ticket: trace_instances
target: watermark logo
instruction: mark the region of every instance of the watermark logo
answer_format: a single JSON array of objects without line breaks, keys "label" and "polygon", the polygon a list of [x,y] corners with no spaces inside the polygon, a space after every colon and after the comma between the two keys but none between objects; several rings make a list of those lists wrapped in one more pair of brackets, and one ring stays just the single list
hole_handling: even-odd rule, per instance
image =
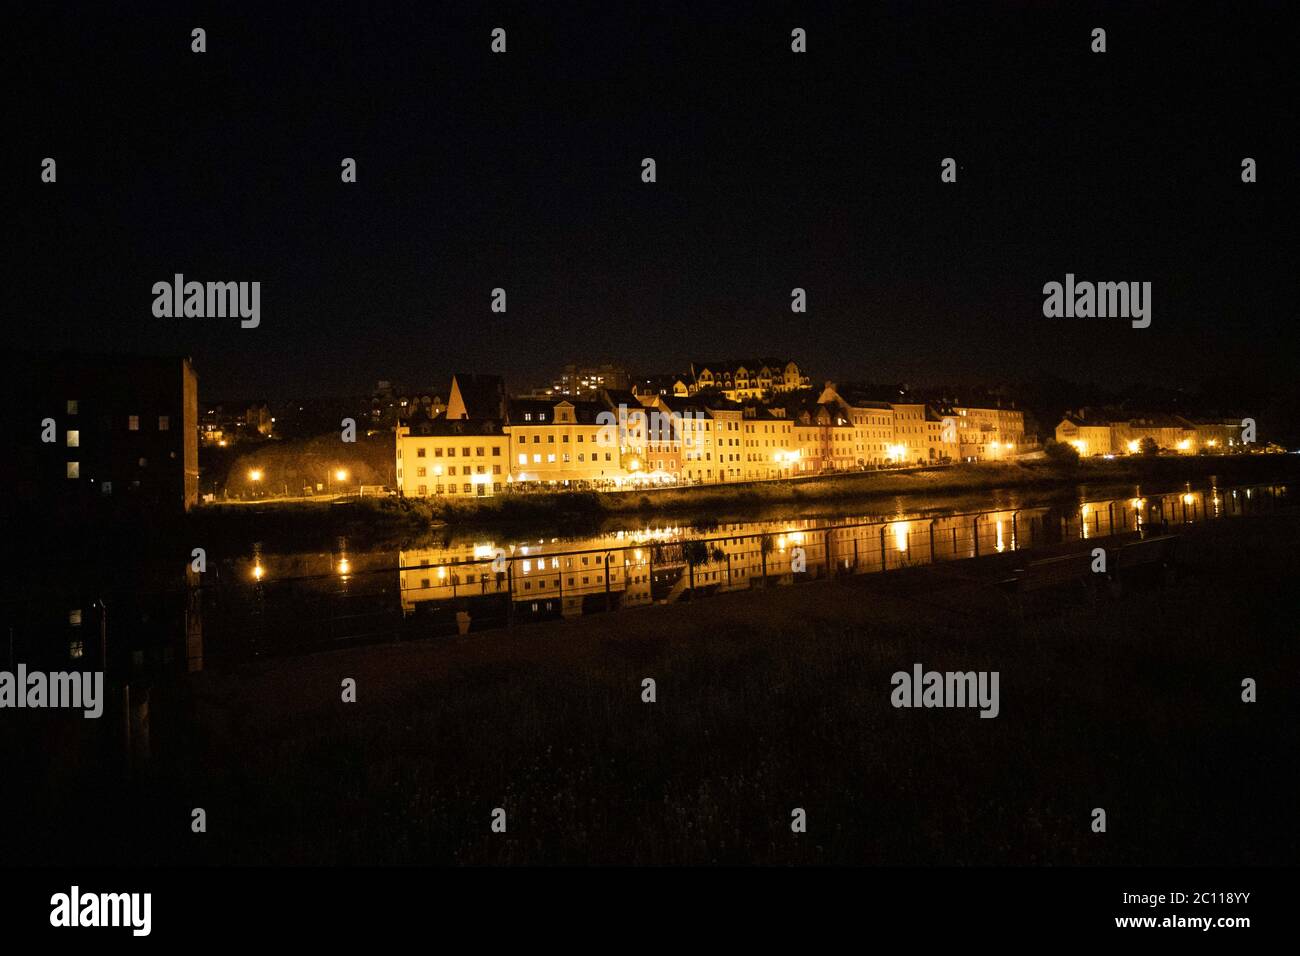
[{"label": "watermark logo", "polygon": [[44,673],[39,671],[28,671],[25,664],[18,664],[16,672],[0,671],[0,708],[32,709],[81,709],[86,719],[97,719],[103,714],[103,671],[97,671]]},{"label": "watermark logo", "polygon": [[216,318],[239,317],[243,328],[256,328],[260,323],[260,281],[212,282],[185,281],[183,274],[175,274],[172,282],[160,281],[153,284],[152,291],[154,296],[153,315],[158,318]]},{"label": "watermark logo", "polygon": [[996,718],[999,713],[999,671],[982,671],[952,672],[925,671],[921,663],[915,663],[911,672],[899,671],[892,675],[891,705],[896,708],[980,708],[980,718]]},{"label": "watermark logo", "polygon": [[1151,325],[1152,282],[1076,282],[1074,273],[1067,273],[1064,284],[1052,280],[1043,286],[1044,301],[1042,314],[1048,318],[1129,318],[1133,328],[1147,328]]},{"label": "watermark logo", "polygon": [[50,900],[51,905],[50,924],[55,927],[130,927],[135,937],[148,936],[151,931],[151,893],[82,893],[77,885],[73,885],[68,893],[55,893]]},{"label": "watermark logo", "polygon": [[656,410],[646,411],[640,408],[630,409],[624,404],[620,404],[616,411],[603,410],[596,415],[596,424],[600,427],[596,436],[597,444],[603,447],[619,447],[624,444],[659,443],[680,443],[689,448],[694,446],[705,429],[702,423],[710,419],[706,413],[693,411],[664,413]]}]

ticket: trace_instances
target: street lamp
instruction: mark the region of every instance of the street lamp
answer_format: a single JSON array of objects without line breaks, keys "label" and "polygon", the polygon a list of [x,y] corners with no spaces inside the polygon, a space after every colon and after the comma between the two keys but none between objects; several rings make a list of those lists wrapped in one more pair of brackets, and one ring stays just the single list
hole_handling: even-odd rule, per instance
[{"label": "street lamp", "polygon": [[[250,482],[254,483],[254,485],[262,480],[263,476],[263,471],[259,468],[253,468],[248,471],[248,478]],[[254,498],[255,496],[255,488],[254,490]]]}]

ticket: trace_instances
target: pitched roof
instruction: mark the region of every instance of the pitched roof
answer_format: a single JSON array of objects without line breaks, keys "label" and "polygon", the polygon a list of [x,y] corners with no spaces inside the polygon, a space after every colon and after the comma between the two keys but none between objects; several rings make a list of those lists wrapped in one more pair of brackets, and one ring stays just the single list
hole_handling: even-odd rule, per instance
[{"label": "pitched roof", "polygon": [[497,375],[483,374],[457,373],[453,375],[452,393],[447,404],[451,406],[458,390],[462,402],[469,418],[500,418],[505,397],[505,387],[503,378]]}]

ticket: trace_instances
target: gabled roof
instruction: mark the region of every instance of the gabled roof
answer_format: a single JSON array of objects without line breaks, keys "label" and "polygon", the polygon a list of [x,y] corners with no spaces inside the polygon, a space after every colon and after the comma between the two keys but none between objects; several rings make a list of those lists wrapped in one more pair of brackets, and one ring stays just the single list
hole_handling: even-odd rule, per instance
[{"label": "gabled roof", "polygon": [[[505,388],[503,377],[497,375],[462,373],[453,374],[451,394],[448,400],[448,410],[463,408],[467,418],[500,418],[504,412]],[[458,397],[461,405],[455,404]]]},{"label": "gabled roof", "polygon": [[[512,399],[508,402],[507,421],[513,425],[549,425],[557,423],[556,409],[570,406],[573,410],[573,422],[581,424],[598,424],[597,417],[600,413],[611,411],[603,402],[568,398],[550,400],[530,399]],[[635,406],[641,407],[638,401]]]}]

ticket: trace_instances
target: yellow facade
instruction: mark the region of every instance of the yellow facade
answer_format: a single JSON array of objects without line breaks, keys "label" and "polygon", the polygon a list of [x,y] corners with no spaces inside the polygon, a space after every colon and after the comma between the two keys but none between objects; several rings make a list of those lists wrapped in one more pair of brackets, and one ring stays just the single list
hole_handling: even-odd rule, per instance
[{"label": "yellow facade", "polygon": [[502,493],[508,478],[508,436],[500,433],[481,433],[468,422],[441,422],[432,434],[411,434],[411,428],[403,425],[397,429],[396,450],[396,480],[400,494],[417,497],[479,497]]}]

